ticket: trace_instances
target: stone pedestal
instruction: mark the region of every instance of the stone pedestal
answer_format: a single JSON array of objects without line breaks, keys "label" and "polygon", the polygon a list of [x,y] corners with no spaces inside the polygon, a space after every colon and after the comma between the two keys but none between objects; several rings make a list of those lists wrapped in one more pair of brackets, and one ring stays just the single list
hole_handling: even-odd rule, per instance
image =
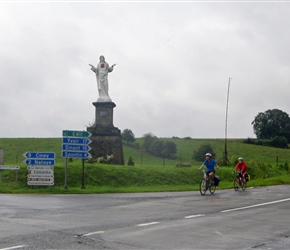
[{"label": "stone pedestal", "polygon": [[117,106],[112,102],[94,102],[93,104],[95,107],[95,123],[91,126],[86,129],[93,135],[89,138],[93,141],[90,145],[91,149],[92,148],[90,152],[93,158],[97,158],[102,157],[106,159],[108,155],[109,156],[113,155],[113,158],[111,162],[115,164],[124,165],[124,160],[122,142],[121,133],[119,129],[113,125],[113,108]]}]

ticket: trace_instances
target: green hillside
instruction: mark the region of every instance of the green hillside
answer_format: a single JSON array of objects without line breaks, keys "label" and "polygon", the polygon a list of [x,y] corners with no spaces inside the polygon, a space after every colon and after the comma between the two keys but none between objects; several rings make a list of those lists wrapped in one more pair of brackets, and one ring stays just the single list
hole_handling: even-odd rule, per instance
[{"label": "green hillside", "polygon": [[[136,147],[132,146],[123,145],[125,162],[131,155],[136,165],[156,165],[160,166],[164,165],[174,165],[178,162],[189,162],[194,164],[192,165],[200,165],[202,162],[195,162],[192,158],[193,153],[202,145],[209,144],[213,149],[216,154],[216,160],[219,160],[223,158],[224,146],[224,139],[163,139],[173,141],[177,147],[176,159],[172,160],[165,159],[164,162],[162,158],[156,157],[136,149]],[[24,159],[23,154],[28,151],[35,151],[56,152],[56,162],[60,163],[65,161],[61,156],[61,152],[62,138],[0,138],[0,148],[4,148],[5,161],[5,165],[10,164],[20,164]],[[259,162],[276,163],[277,157],[279,163],[283,163],[289,161],[290,157],[290,150],[242,143],[243,139],[230,139],[227,143],[228,158],[233,164],[239,156],[244,157],[247,162],[252,161]],[[143,142],[142,138],[137,138],[136,141],[141,147]]]},{"label": "green hillside", "polygon": [[[125,163],[131,155],[136,166],[123,166],[93,163],[85,163],[85,189],[81,189],[82,169],[81,160],[75,159],[68,163],[68,189],[64,189],[64,177],[65,161],[61,156],[61,152],[62,138],[0,138],[0,148],[4,149],[5,160],[4,165],[17,165],[21,167],[16,180],[15,171],[9,170],[5,170],[1,172],[0,192],[18,193],[37,192],[60,193],[91,193],[114,192],[132,192],[194,190],[198,188],[198,184],[202,175],[197,169],[203,163],[192,160],[193,152],[203,145],[208,144],[212,147],[218,161],[223,158],[224,144],[224,139],[161,139],[164,140],[173,140],[177,147],[176,158],[170,160],[153,156],[141,150],[137,150],[137,143],[141,149],[143,141],[139,137],[134,145],[123,145]],[[241,155],[246,161],[252,178],[250,182],[251,185],[263,185],[290,184],[290,174],[288,163],[290,156],[290,150],[255,145],[242,143],[242,139],[232,139],[227,142],[228,158],[230,161],[230,166],[222,167],[216,173],[221,177],[222,181],[219,188],[232,188],[232,182],[233,178],[232,171],[237,158]],[[54,186],[50,188],[38,186],[27,186],[27,170],[26,165],[22,162],[25,158],[21,155],[28,151],[56,152],[56,162],[54,174]],[[192,167],[175,167],[178,162],[190,163]]]},{"label": "green hillside", "polygon": [[[237,161],[238,157],[242,156],[248,162],[252,161],[259,162],[275,164],[278,156],[278,163],[284,163],[290,161],[290,150],[270,147],[260,146],[251,144],[247,144],[243,143],[244,139],[231,139],[227,141],[228,160],[233,164]],[[203,145],[209,144],[212,148],[216,155],[216,161],[223,159],[224,146],[225,142],[224,139],[163,139],[173,141],[177,147],[176,160],[165,160],[165,165],[174,165],[178,162],[189,162],[196,166],[200,166],[202,162],[197,162],[192,159],[193,154],[197,149]],[[125,145],[124,148],[124,153],[125,159],[128,159],[129,155],[131,155],[137,165],[141,165],[141,154],[143,157],[143,165],[162,165],[163,163],[162,159],[143,153]],[[142,146],[143,140],[141,139],[137,139],[137,143]]]}]

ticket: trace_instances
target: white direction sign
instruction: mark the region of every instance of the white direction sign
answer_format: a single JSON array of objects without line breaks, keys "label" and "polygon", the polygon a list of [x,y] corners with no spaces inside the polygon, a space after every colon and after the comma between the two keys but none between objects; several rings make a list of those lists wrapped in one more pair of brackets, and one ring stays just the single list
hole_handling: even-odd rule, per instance
[{"label": "white direction sign", "polygon": [[54,168],[49,166],[28,166],[27,169],[28,169],[27,182],[28,185],[47,185],[51,186],[54,185]]},{"label": "white direction sign", "polygon": [[40,169],[36,170],[28,170],[28,174],[47,174],[52,175],[54,174],[54,170],[52,169],[44,170],[46,169]]},{"label": "white direction sign", "polygon": [[0,169],[7,170],[19,170],[20,168],[20,166],[10,166],[0,165]]},{"label": "white direction sign", "polygon": [[27,184],[30,185],[47,185],[51,186],[54,185],[54,180],[51,180],[47,178],[28,178]]},{"label": "white direction sign", "polygon": [[54,175],[52,174],[28,174],[27,177],[30,178],[47,178],[54,179]]},{"label": "white direction sign", "polygon": [[30,170],[41,170],[39,169],[48,170],[53,170],[54,168],[54,166],[40,166],[34,165],[36,166],[27,166],[27,169]]}]

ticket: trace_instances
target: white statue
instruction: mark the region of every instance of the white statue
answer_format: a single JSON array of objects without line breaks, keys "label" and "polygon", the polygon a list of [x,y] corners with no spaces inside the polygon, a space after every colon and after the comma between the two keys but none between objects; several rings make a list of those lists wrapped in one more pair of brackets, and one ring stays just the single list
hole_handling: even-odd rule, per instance
[{"label": "white statue", "polygon": [[95,68],[93,65],[89,64],[90,67],[91,65],[91,70],[95,72],[97,80],[97,83],[99,95],[97,102],[112,102],[111,98],[109,97],[108,90],[108,73],[113,71],[113,69],[116,64],[114,64],[110,67],[108,63],[105,61],[105,57],[104,56],[100,56],[100,61],[97,67]]}]

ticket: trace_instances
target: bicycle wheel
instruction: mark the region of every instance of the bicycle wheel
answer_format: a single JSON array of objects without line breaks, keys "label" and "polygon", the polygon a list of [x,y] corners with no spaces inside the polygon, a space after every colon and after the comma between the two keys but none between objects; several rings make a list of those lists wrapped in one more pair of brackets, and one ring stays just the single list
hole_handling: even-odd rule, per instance
[{"label": "bicycle wheel", "polygon": [[244,190],[246,189],[246,182],[242,181],[241,187],[243,191]]},{"label": "bicycle wheel", "polygon": [[207,191],[206,182],[205,178],[202,178],[200,182],[200,191],[201,195],[205,195],[206,191]]},{"label": "bicycle wheel", "polygon": [[234,180],[234,189],[236,192],[239,188],[239,177],[235,177]]},{"label": "bicycle wheel", "polygon": [[211,185],[209,188],[210,193],[213,194],[215,193],[216,187],[215,185]]}]

